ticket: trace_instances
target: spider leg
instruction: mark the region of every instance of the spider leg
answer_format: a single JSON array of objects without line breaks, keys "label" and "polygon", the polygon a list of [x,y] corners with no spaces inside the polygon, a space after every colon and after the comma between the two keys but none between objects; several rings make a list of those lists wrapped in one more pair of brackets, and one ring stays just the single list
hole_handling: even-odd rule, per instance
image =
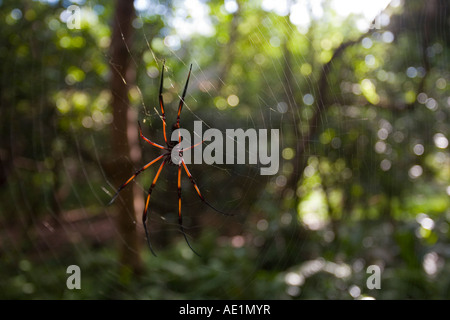
[{"label": "spider leg", "polygon": [[233,214],[223,212],[219,210],[214,207],[208,202],[205,199],[202,195],[192,175],[188,169],[183,159],[181,160],[185,171],[194,187],[198,195],[202,201],[204,203],[211,208],[217,212],[223,215],[228,216],[233,216]]},{"label": "spider leg", "polygon": [[166,132],[166,122],[164,106],[163,98],[162,94],[163,88],[164,75],[165,59],[162,66],[161,75],[161,79],[159,93],[159,102],[161,110],[162,116],[163,127],[164,139],[167,146],[168,144],[168,142]]},{"label": "spider leg", "polygon": [[185,152],[184,151],[192,149],[203,143],[205,140],[203,140],[201,141],[196,144],[186,148],[182,149],[181,148],[181,152]]},{"label": "spider leg", "polygon": [[200,256],[193,248],[189,242],[182,223],[181,206],[181,166],[182,165],[178,166],[178,218],[180,230],[182,233],[184,237],[186,242],[191,250],[198,256]]},{"label": "spider leg", "polygon": [[152,191],[157,181],[162,169],[166,163],[166,158],[161,164],[155,176],[151,185],[148,190],[148,193],[142,217],[142,221],[144,228],[149,248],[153,255],[156,256],[155,252],[154,252],[151,244],[147,227],[147,215],[149,204],[150,199]]},{"label": "spider leg", "polygon": [[185,97],[187,90],[188,85],[191,73],[192,68],[192,64],[191,64],[186,82],[181,99],[180,100],[177,116],[177,120],[176,125],[177,128],[180,128],[179,124],[180,122],[180,116],[181,112],[184,102]]},{"label": "spider leg", "polygon": [[151,141],[143,135],[141,126],[139,120],[138,122],[139,128],[139,132],[142,139],[146,141],[148,143],[152,145],[161,149],[167,150],[169,149],[158,144]]},{"label": "spider leg", "polygon": [[109,205],[110,205],[115,201],[119,194],[121,190],[123,190],[134,178],[153,164],[158,161],[166,155],[168,154],[166,153],[165,153],[148,163],[144,166],[138,170],[124,183],[118,188],[115,194],[111,200],[108,204]]}]

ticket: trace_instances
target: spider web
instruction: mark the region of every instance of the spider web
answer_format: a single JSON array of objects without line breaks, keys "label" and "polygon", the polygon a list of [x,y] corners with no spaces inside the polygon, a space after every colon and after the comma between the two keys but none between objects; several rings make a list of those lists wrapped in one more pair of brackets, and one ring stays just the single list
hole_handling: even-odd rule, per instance
[{"label": "spider web", "polygon": [[[208,262],[200,266],[199,274],[206,274],[210,271],[230,278],[235,277],[244,283],[242,287],[250,290],[260,278],[261,268],[269,261],[273,261],[272,253],[278,246],[277,228],[272,221],[285,226],[297,223],[291,219],[292,209],[265,209],[270,201],[282,207],[282,199],[275,201],[277,195],[268,191],[282,189],[286,184],[288,174],[283,171],[282,151],[292,148],[292,141],[305,138],[296,132],[293,137],[285,138],[286,131],[292,130],[292,126],[303,126],[302,108],[312,108],[317,89],[314,85],[318,80],[314,74],[304,76],[307,86],[301,85],[295,77],[292,88],[285,85],[287,73],[295,74],[309,61],[301,55],[295,55],[286,71],[282,69],[285,61],[260,52],[258,59],[269,60],[272,65],[270,74],[276,77],[286,98],[281,98],[265,70],[259,66],[261,93],[252,98],[251,112],[245,114],[246,129],[280,129],[280,171],[277,175],[261,177],[259,165],[188,165],[207,201],[220,210],[237,213],[236,217],[222,217],[206,207],[198,198],[191,183],[183,172],[182,192],[183,196],[182,210],[184,226],[194,249],[201,238],[199,233],[211,233],[214,250],[209,250]],[[69,190],[78,206],[66,208],[64,203],[57,204],[64,212],[64,223],[56,228],[51,219],[38,220],[33,217],[33,204],[28,200],[26,184],[20,182],[21,195],[10,189],[11,197],[19,213],[21,225],[1,233],[2,246],[11,246],[6,258],[17,261],[22,274],[13,276],[18,288],[28,297],[46,290],[33,284],[39,275],[32,275],[32,259],[17,246],[14,240],[21,236],[30,237],[33,248],[29,250],[42,261],[47,261],[49,270],[55,265],[60,266],[59,280],[67,278],[66,267],[71,264],[92,266],[94,258],[89,247],[93,243],[98,247],[126,245],[116,226],[116,220],[105,206],[118,187],[112,183],[103,168],[101,159],[103,154],[111,154],[111,146],[100,138],[101,132],[91,131],[80,138],[76,129],[70,125],[65,137],[75,145],[77,154],[75,158],[62,149],[58,153]],[[213,101],[220,94],[215,84],[227,87],[229,79],[221,79],[218,71],[196,59],[186,58],[181,52],[185,42],[189,48],[190,37],[179,36],[180,47],[167,46],[168,58],[156,53],[152,48],[147,31],[143,27],[143,13],[138,11],[137,26],[134,37],[145,44],[145,51],[150,53],[159,72],[153,77],[138,76],[138,81],[131,89],[137,93],[132,102],[132,110],[141,122],[145,136],[157,143],[163,144],[161,113],[158,104],[159,77],[163,59],[170,58],[171,63],[166,63],[164,92],[165,102],[168,130],[175,119],[181,92],[191,63],[193,69],[181,117],[181,125],[192,130],[192,121],[201,121],[204,130],[221,125],[220,129],[226,129],[221,120],[233,119],[233,113],[239,113],[240,104],[222,109],[215,106],[197,107],[201,100]],[[180,265],[189,265],[194,257],[179,231],[177,213],[176,167],[165,166],[151,197],[148,226],[151,237],[162,238],[163,245],[156,244],[154,250],[165,257],[153,259],[148,252],[143,253],[144,261],[150,271],[162,269],[161,262],[173,267],[171,276],[158,285],[164,287],[166,283],[188,276],[189,269],[181,269]],[[214,262],[222,255],[218,252],[232,246],[234,257],[238,263],[245,247],[256,248],[257,253],[250,271],[241,277],[236,274],[241,269],[226,269],[223,264]],[[39,145],[32,145],[34,158],[49,158],[54,156],[48,153],[45,138],[46,120],[41,117],[32,121],[35,131],[40,133]],[[109,279],[123,278],[115,256],[106,253],[98,264],[98,269],[106,273]],[[280,26],[294,33],[299,31],[279,8],[270,8],[270,1],[262,1],[267,12],[274,11],[285,17],[267,16],[266,23]],[[259,49],[256,39],[277,48],[282,44],[275,34],[269,37],[260,25],[248,38],[251,48]],[[129,187],[137,186],[143,195],[141,205],[143,209],[146,192],[158,168],[156,164],[139,176]],[[157,150],[139,139],[143,165],[158,155]],[[284,271],[290,259],[303,253],[285,251],[271,268]],[[147,66],[133,50],[126,48],[138,75]],[[330,273],[339,273],[338,266],[319,261],[308,267],[312,270],[318,266]],[[286,237],[301,250],[304,240],[294,231],[287,229],[290,234]],[[101,297],[110,298],[109,285],[100,283],[96,293]],[[60,244],[70,246],[74,258],[60,257]],[[315,140],[311,142],[304,151],[311,156],[317,153]],[[94,165],[87,160],[83,145],[87,141],[93,153],[89,155]],[[19,231],[32,223],[35,234],[25,235]],[[325,129],[330,120],[321,113],[319,124]],[[303,98],[303,105],[288,98],[300,94]],[[63,298],[77,297],[74,292],[57,293]],[[11,126],[11,148],[14,149],[14,134],[18,129]],[[144,244],[143,230],[138,216],[136,223]],[[19,182],[23,174],[16,168],[14,174]],[[175,297],[190,298],[190,293],[178,294],[174,292]],[[56,229],[68,239],[69,244],[64,244]],[[50,216],[52,200],[45,198]],[[128,212],[130,219],[135,219],[134,209],[130,208]],[[296,296],[299,292],[285,292],[285,297]],[[352,120],[365,122],[368,118],[360,116]],[[172,248],[179,248],[175,257],[170,255]],[[90,190],[90,197],[86,198],[83,192],[85,188]],[[205,91],[200,89],[204,82],[210,85]],[[37,162],[30,165],[39,169],[42,164]],[[61,136],[61,132],[54,130],[53,137]],[[92,239],[89,244],[83,242],[83,237]],[[260,241],[265,237],[271,240],[267,244]],[[252,206],[248,205],[249,197],[256,203]],[[233,297],[233,288],[229,288],[228,296]],[[91,207],[101,208],[93,214]],[[59,119],[53,119],[56,129]],[[13,110],[11,120],[17,116]],[[207,283],[207,276],[200,280]],[[145,83],[152,83],[150,89]],[[267,294],[266,299],[274,298]],[[128,85],[123,77],[124,86]]]},{"label": "spider web", "polygon": [[[231,190],[243,181],[247,181],[248,187],[240,188],[241,193],[237,198],[230,192],[226,192],[229,196],[230,209],[239,211],[239,207],[246,199],[246,194],[255,181],[266,184],[271,183],[279,188],[284,186],[284,175],[260,178],[259,173],[259,166],[245,165],[244,171],[219,165],[202,165],[200,170],[196,170],[194,176],[201,181],[208,180],[208,177],[222,174],[226,176],[226,184],[210,184],[210,189],[203,190],[200,184],[200,188],[209,202],[214,201],[214,189]],[[266,129],[277,128],[286,130],[283,124],[292,120],[297,126],[296,119],[302,119],[299,115],[299,105],[285,99],[281,100],[271,87],[271,83],[267,78],[264,70],[260,67],[260,72],[263,79],[261,92],[268,92],[268,95],[260,95],[256,97],[252,112],[247,114],[247,128],[262,128]],[[169,55],[181,65],[185,67],[183,72],[187,74],[189,64],[193,63],[193,71],[181,118],[183,124],[193,120],[201,121],[205,128],[215,128],[215,122],[206,116],[207,111],[195,111],[194,107],[198,102],[194,95],[197,90],[202,79],[206,79],[211,84],[211,88],[202,93],[213,99],[218,93],[215,87],[208,78],[215,80],[218,76],[203,67],[195,58],[187,60],[178,54],[177,50],[173,50],[168,47]],[[242,225],[239,232],[222,238],[237,249],[249,242],[257,243],[259,238],[245,235],[256,230],[264,232],[269,232],[264,211],[258,208],[254,217],[246,217],[256,227],[249,228],[247,223]],[[218,222],[213,219],[204,221],[196,225],[189,219],[189,215],[196,214],[190,211],[192,200],[184,198],[182,210],[187,232],[197,229],[204,230],[211,228],[220,230],[226,228],[226,224],[231,223],[229,218]],[[156,105],[156,97],[153,102],[147,102],[138,84],[137,91],[141,102],[138,112],[144,123],[152,127],[161,125],[161,116],[159,107],[150,107]],[[167,198],[173,199],[173,203],[176,204],[175,172],[169,168],[160,177],[156,189]],[[155,225],[158,220],[163,220],[165,224],[170,226],[164,232],[175,234],[178,228],[173,213],[171,223],[166,210],[156,210],[150,214],[150,226]],[[169,83],[165,88],[181,88],[184,83],[184,76],[174,75],[171,71],[171,66],[166,64],[165,75],[165,82]],[[254,266],[254,272],[242,280],[250,286],[254,282],[260,265],[264,265],[265,255],[263,251],[258,258],[259,262]],[[160,70],[164,57],[159,57],[151,48],[145,30],[137,35],[144,38],[147,48]],[[279,83],[283,83],[286,76],[281,67],[283,61],[272,59],[273,73],[277,76]],[[165,102],[166,118],[172,116],[177,112],[174,107],[181,98],[179,93],[170,103]],[[219,111],[211,105],[212,111],[219,118],[227,118],[227,114],[237,111],[239,107]],[[295,58],[288,71],[293,73],[307,61],[300,56]],[[317,79],[306,76],[310,88],[301,95],[314,94],[315,88],[313,84]],[[288,88],[283,85],[286,96],[293,96],[295,91],[299,91],[301,86],[297,81],[294,88]],[[272,41],[261,31],[251,35],[262,37],[264,42],[270,43]],[[148,178],[146,182],[137,182],[143,193],[151,182]],[[293,32],[295,31],[287,16],[283,24]],[[192,186],[185,180],[182,189],[185,194]],[[128,49],[129,53],[136,68],[142,68],[133,56],[132,52]],[[280,151],[287,147],[281,134]],[[149,137],[154,141],[161,143],[157,136],[162,137],[161,130],[155,137]],[[276,268],[285,269],[284,262],[280,260],[280,265],[275,265]],[[223,269],[218,272],[233,275],[232,271]],[[321,126],[326,125],[327,119],[321,116]],[[255,197],[260,200],[265,189],[260,189],[261,195]],[[151,173],[147,172],[146,175],[153,177],[156,167]],[[158,195],[152,197],[152,201],[158,202]],[[295,240],[296,234],[292,233],[292,241],[303,241]],[[314,154],[314,149],[308,149],[307,153]],[[208,269],[214,267],[204,264],[203,268]],[[216,83],[226,84],[219,78]],[[155,88],[160,78],[156,77]],[[186,251],[186,258],[192,254]],[[301,136],[296,136],[296,140],[301,140]],[[281,23],[277,20],[268,23]],[[284,106],[290,104],[287,111]],[[175,206],[170,211],[175,212]],[[171,123],[168,119],[168,128]],[[277,246],[272,243],[268,246]],[[142,15],[137,18],[142,20]],[[279,212],[280,217],[284,214]],[[159,184],[163,184],[162,188]],[[195,202],[199,202],[198,198]]]},{"label": "spider web", "polygon": [[[75,144],[78,154],[74,159],[62,149],[59,154],[70,191],[78,205],[69,211],[62,202],[58,204],[64,212],[64,223],[57,227],[50,219],[38,220],[31,217],[37,235],[28,235],[34,242],[32,251],[45,261],[51,260],[55,264],[62,266],[60,277],[65,278],[65,267],[69,264],[85,265],[90,258],[88,248],[79,237],[94,237],[100,246],[105,241],[117,239],[121,245],[126,245],[117,229],[115,219],[106,211],[105,219],[92,218],[89,206],[95,205],[104,209],[106,195],[111,198],[117,187],[109,181],[101,162],[101,154],[110,152],[110,146],[99,143],[95,131],[89,134],[97,174],[93,175],[92,167],[85,158],[83,144],[75,128],[71,125],[66,137]],[[237,169],[229,166],[215,165],[190,166],[205,198],[220,209],[239,210],[252,186],[257,182],[274,180],[274,177],[260,178],[258,166],[244,165]],[[190,196],[184,196],[182,210],[185,228],[188,233],[198,230],[216,230],[220,239],[212,239],[218,243],[230,243],[237,248],[244,245],[246,240],[242,235],[248,233],[248,224],[242,223],[240,218],[217,219],[212,212],[199,214],[191,209],[198,209],[200,201],[195,195],[191,185],[185,176],[182,188],[183,195],[190,192]],[[191,253],[179,234],[176,218],[176,176],[174,168],[165,168],[160,177],[151,201],[149,219],[150,234],[156,237],[162,232],[179,239],[184,259],[192,257]],[[224,85],[224,79],[217,79],[218,75],[206,70],[198,60],[186,60],[174,50],[168,49],[173,59],[185,67],[181,75],[173,74],[171,65],[166,66],[165,88],[182,87],[189,64],[193,63],[193,73],[181,117],[182,124],[197,120],[202,122],[204,128],[215,128],[215,122],[205,114],[209,111],[195,111],[194,107],[197,103],[196,96],[200,80],[211,78]],[[281,117],[266,117],[279,112],[276,107],[282,103],[273,92],[263,70],[263,90],[271,93],[268,97],[258,96],[254,99],[256,108],[247,115],[248,128],[280,128],[286,119],[292,117],[293,108]],[[157,94],[150,101],[144,96],[142,87],[138,84],[133,87],[138,93],[140,102],[135,104],[133,110],[142,121],[145,136],[149,127],[157,134],[148,137],[158,143],[162,143],[162,127],[160,111],[157,105]],[[32,145],[35,160],[41,157],[39,150],[47,150],[44,130],[45,124],[42,118],[37,118],[33,123],[36,132],[41,132],[40,145]],[[134,183],[144,195],[156,171],[157,166],[146,171]],[[12,192],[14,202],[20,207],[19,212],[32,212],[32,204],[26,199],[27,186],[21,185],[22,197],[18,197]],[[23,292],[30,295],[38,292],[42,293],[42,288],[34,287],[33,276],[17,277]],[[58,242],[62,242],[61,233],[69,242],[76,259],[60,258]],[[159,56],[152,50],[145,31],[141,29],[136,30],[135,36],[143,38],[158,67],[161,68],[163,57]],[[10,254],[19,257],[19,268],[24,272],[30,272],[30,259],[17,248]],[[166,106],[169,126],[170,119],[175,119],[177,101],[180,97],[178,93]],[[142,165],[156,156],[153,149],[142,143]],[[239,107],[220,110],[212,106],[215,117],[226,119],[229,113],[237,112]],[[234,224],[241,225],[239,232],[232,234],[227,230],[227,237],[220,237],[221,230],[225,230],[232,219]],[[127,47],[127,49],[135,69],[146,68]],[[14,234],[2,234],[2,243],[14,247]],[[218,189],[226,195],[220,199],[227,199],[225,204],[215,202]],[[203,93],[213,99],[217,93],[213,84],[210,89]],[[210,176],[222,176],[220,186],[209,180]],[[105,271],[113,278],[119,277],[118,268]],[[254,274],[242,280],[251,284],[258,270],[255,265]],[[92,197],[85,199],[81,187],[90,189]],[[264,231],[264,213],[259,213],[260,229]],[[279,82],[283,83],[283,74],[276,72]],[[202,220],[190,220],[192,216],[202,216]],[[231,276],[233,272],[229,270],[218,270]],[[135,215],[131,207],[128,212],[131,219]],[[106,257],[110,264],[114,264],[114,257]],[[28,218],[24,215],[22,225],[26,226]],[[158,87],[159,77],[156,76],[154,88]],[[55,129],[53,133],[55,137],[62,134]],[[104,180],[103,184],[98,189],[98,180]],[[274,60],[273,65],[275,70],[279,62]],[[84,187],[74,180],[84,181]],[[204,269],[215,268],[206,264]],[[175,245],[173,241],[168,243],[168,247]],[[264,254],[257,259],[265,260]],[[128,85],[122,75],[124,86]],[[195,239],[190,240],[195,248]],[[73,176],[75,170],[80,177]],[[52,200],[44,199],[49,205]],[[22,173],[16,172],[19,179]],[[256,223],[251,217],[245,217]],[[295,61],[296,67],[301,62]],[[59,126],[55,122],[54,129]],[[163,205],[167,202],[173,205]],[[109,297],[106,291],[104,297]],[[16,117],[12,112],[11,118]]]},{"label": "spider web", "polygon": [[[244,245],[242,234],[246,233],[246,224],[242,223],[240,207],[246,200],[246,196],[251,186],[263,180],[271,180],[259,176],[259,166],[244,164],[237,170],[232,166],[214,164],[210,165],[188,165],[203,195],[209,203],[223,211],[238,215],[234,217],[222,217],[208,208],[198,199],[192,185],[183,171],[182,190],[182,205],[183,225],[192,246],[196,249],[196,240],[190,234],[199,231],[207,232],[212,229],[216,238],[211,239],[221,248],[226,245],[231,245],[238,248]],[[161,174],[155,187],[150,203],[148,221],[150,236],[160,237],[162,233],[171,234],[165,238],[177,237],[183,258],[192,260],[193,254],[179,234],[179,228],[177,220],[177,208],[176,167],[166,165]],[[203,78],[209,81],[204,70],[196,59],[186,60],[177,55],[176,51],[169,49],[170,54],[180,65],[185,66],[180,75],[174,75],[170,64],[166,63],[165,67],[163,96],[166,97],[167,88],[179,88],[176,97],[172,98],[169,103],[165,100],[168,139],[170,135],[170,124],[175,118],[181,91],[190,62],[194,65],[181,117],[182,126],[197,121],[201,122],[204,130],[216,127],[211,117],[203,116],[210,111],[197,112],[193,109],[198,102],[195,95],[198,91]],[[157,103],[157,94],[153,95],[152,102],[146,99],[138,83],[135,88],[139,96],[137,106],[134,110],[143,124],[144,134],[154,142],[163,144],[161,111]],[[136,179],[135,183],[145,195],[158,167],[155,163],[155,166],[149,169]],[[141,37],[145,40],[146,46],[159,70],[159,75],[165,58],[157,55],[151,48],[146,33],[138,29],[135,36]],[[154,148],[142,143],[142,163],[146,163],[150,159],[155,157]],[[267,124],[261,112],[262,121],[254,120],[260,116],[249,114],[247,122],[254,128],[256,122],[263,123],[263,128],[273,128],[269,120]],[[117,187],[108,181],[106,174],[102,173],[104,179],[107,184],[101,188],[108,196],[112,196]],[[218,268],[210,265],[203,265],[204,270],[212,269],[216,272],[231,275],[232,271]],[[128,47],[128,53],[136,69],[145,68],[143,64],[137,61]],[[215,117],[226,119],[228,111],[222,111],[212,106]],[[210,89],[203,93],[207,95],[212,99],[217,92],[212,84]],[[225,202],[218,202],[216,198],[220,190],[225,195],[220,198]],[[230,223],[238,227],[238,231],[234,232],[230,231]],[[155,78],[155,88],[159,87],[159,76]],[[209,176],[214,176],[220,183],[214,183]],[[176,245],[172,240],[167,246]],[[155,134],[147,135],[148,129]],[[252,282],[252,277],[244,281]],[[96,146],[96,149],[107,149]],[[123,83],[127,84],[122,75]],[[267,108],[263,104],[260,108]],[[138,19],[143,20],[139,14]],[[260,104],[264,103],[258,98]],[[130,210],[130,216],[134,215]]]}]

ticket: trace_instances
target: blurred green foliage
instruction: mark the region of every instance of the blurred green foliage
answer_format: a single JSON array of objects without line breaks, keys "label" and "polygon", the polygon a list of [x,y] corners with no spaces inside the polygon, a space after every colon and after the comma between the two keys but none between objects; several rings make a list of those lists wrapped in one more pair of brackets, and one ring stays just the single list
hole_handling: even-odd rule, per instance
[{"label": "blurred green foliage", "polygon": [[[164,96],[171,117],[190,62],[194,67],[183,122],[189,130],[194,119],[217,128],[277,128],[281,130],[280,172],[272,177],[261,177],[253,166],[192,166],[192,172],[202,188],[221,207],[238,214],[235,218],[212,217],[187,188],[185,197],[186,225],[192,225],[193,244],[203,257],[195,257],[175,229],[176,190],[171,175],[160,181],[152,207],[158,212],[151,222],[160,249],[157,259],[143,250],[146,273],[136,278],[119,271],[114,240],[121,241],[113,226],[114,211],[104,207],[114,189],[102,167],[110,151],[110,127],[113,123],[109,78],[114,65],[110,60],[111,25],[115,5],[109,1],[73,1],[81,7],[81,30],[66,28],[64,13],[71,1],[4,1],[0,2],[0,76],[0,159],[3,170],[0,174],[0,298],[91,299],[348,299],[370,297],[378,299],[450,299],[449,233],[450,213],[450,178],[449,9],[446,0],[420,1],[394,1],[385,11],[381,25],[364,32],[358,29],[358,14],[340,18],[329,1],[322,1],[323,14],[319,19],[308,11],[311,20],[307,27],[294,24],[295,20],[263,5],[261,1],[239,1],[227,11],[224,1],[198,2],[202,9],[191,11],[180,1],[151,1],[147,10],[136,3],[135,35],[129,53],[137,83],[129,89],[130,107],[145,125],[144,130],[148,137],[162,137],[157,99],[161,60],[168,60]],[[72,292],[65,287],[67,265],[78,264],[82,270],[82,290]],[[373,263],[382,266],[382,289],[367,290],[367,267]],[[204,12],[211,25],[187,35],[197,12]],[[79,228],[93,229],[94,236],[87,237],[75,227],[77,219],[89,221]],[[103,238],[94,219],[102,219],[112,237]],[[155,168],[138,181],[144,191],[151,182]],[[155,153],[143,146],[143,162]],[[62,238],[45,238],[59,229]]]}]

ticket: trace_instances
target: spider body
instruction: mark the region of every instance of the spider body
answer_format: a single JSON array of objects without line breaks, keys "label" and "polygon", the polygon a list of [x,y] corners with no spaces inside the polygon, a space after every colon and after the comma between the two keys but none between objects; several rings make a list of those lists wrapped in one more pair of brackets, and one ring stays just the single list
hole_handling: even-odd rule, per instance
[{"label": "spider body", "polygon": [[[183,168],[202,202],[217,212],[229,216],[233,215],[222,212],[213,207],[209,202],[207,202],[201,193],[183,158],[183,151],[197,146],[196,144],[183,150],[180,146],[181,136],[179,133],[179,140],[174,140],[168,139],[166,133],[166,117],[162,93],[164,76],[164,64],[162,65],[161,78],[159,93],[159,101],[161,112],[161,118],[163,125],[163,130],[165,146],[153,142],[143,135],[140,123],[138,121],[140,137],[149,144],[160,149],[164,150],[163,154],[154,159],[138,170],[125,182],[119,187],[109,204],[113,203],[121,191],[141,173],[158,161],[163,160],[148,190],[145,205],[144,211],[142,215],[142,220],[149,248],[153,255],[156,255],[152,247],[147,226],[147,216],[149,208],[150,198],[154,187],[165,164],[178,167],[178,177],[177,182],[178,190],[178,217],[179,227],[189,247],[194,253],[198,255],[196,251],[192,247],[189,242],[182,223],[181,206],[181,176]],[[185,86],[179,103],[176,123],[172,124],[171,133],[180,128],[180,118],[182,107],[183,107],[192,67],[191,64]],[[174,162],[172,155],[174,148],[179,148],[177,162]]]}]

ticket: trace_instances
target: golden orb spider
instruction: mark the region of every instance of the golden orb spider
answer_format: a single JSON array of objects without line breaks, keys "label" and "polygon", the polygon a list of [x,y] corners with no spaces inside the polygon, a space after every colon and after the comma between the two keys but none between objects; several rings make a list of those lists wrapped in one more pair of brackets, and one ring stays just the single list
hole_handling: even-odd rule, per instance
[{"label": "golden orb spider", "polygon": [[[164,153],[151,161],[138,170],[125,182],[118,188],[108,205],[111,205],[116,199],[121,191],[141,173],[160,160],[163,160],[149,188],[145,203],[145,207],[142,216],[142,221],[149,248],[153,255],[156,256],[150,241],[147,225],[147,216],[151,194],[163,168],[166,164],[170,164],[178,166],[178,177],[177,181],[178,189],[178,221],[179,227],[190,249],[197,255],[198,254],[192,247],[188,240],[182,223],[181,206],[181,174],[183,168],[189,178],[202,202],[217,212],[230,217],[234,214],[225,213],[217,209],[207,202],[201,193],[198,186],[188,168],[183,158],[183,151],[196,147],[198,144],[184,149],[180,149],[179,153],[180,159],[178,163],[174,163],[171,156],[173,148],[181,142],[181,135],[179,135],[179,141],[174,141],[168,140],[166,133],[166,117],[162,93],[163,89],[164,72],[165,62],[162,67],[159,94],[159,103],[161,111],[161,116],[163,127],[164,139],[166,146],[155,143],[150,140],[143,135],[141,126],[139,121],[139,133],[141,138],[151,145],[165,151]],[[172,127],[172,131],[180,128],[180,117],[192,69],[192,64],[191,64],[184,89],[179,104],[176,122]],[[203,142],[202,140],[199,144]]]}]

